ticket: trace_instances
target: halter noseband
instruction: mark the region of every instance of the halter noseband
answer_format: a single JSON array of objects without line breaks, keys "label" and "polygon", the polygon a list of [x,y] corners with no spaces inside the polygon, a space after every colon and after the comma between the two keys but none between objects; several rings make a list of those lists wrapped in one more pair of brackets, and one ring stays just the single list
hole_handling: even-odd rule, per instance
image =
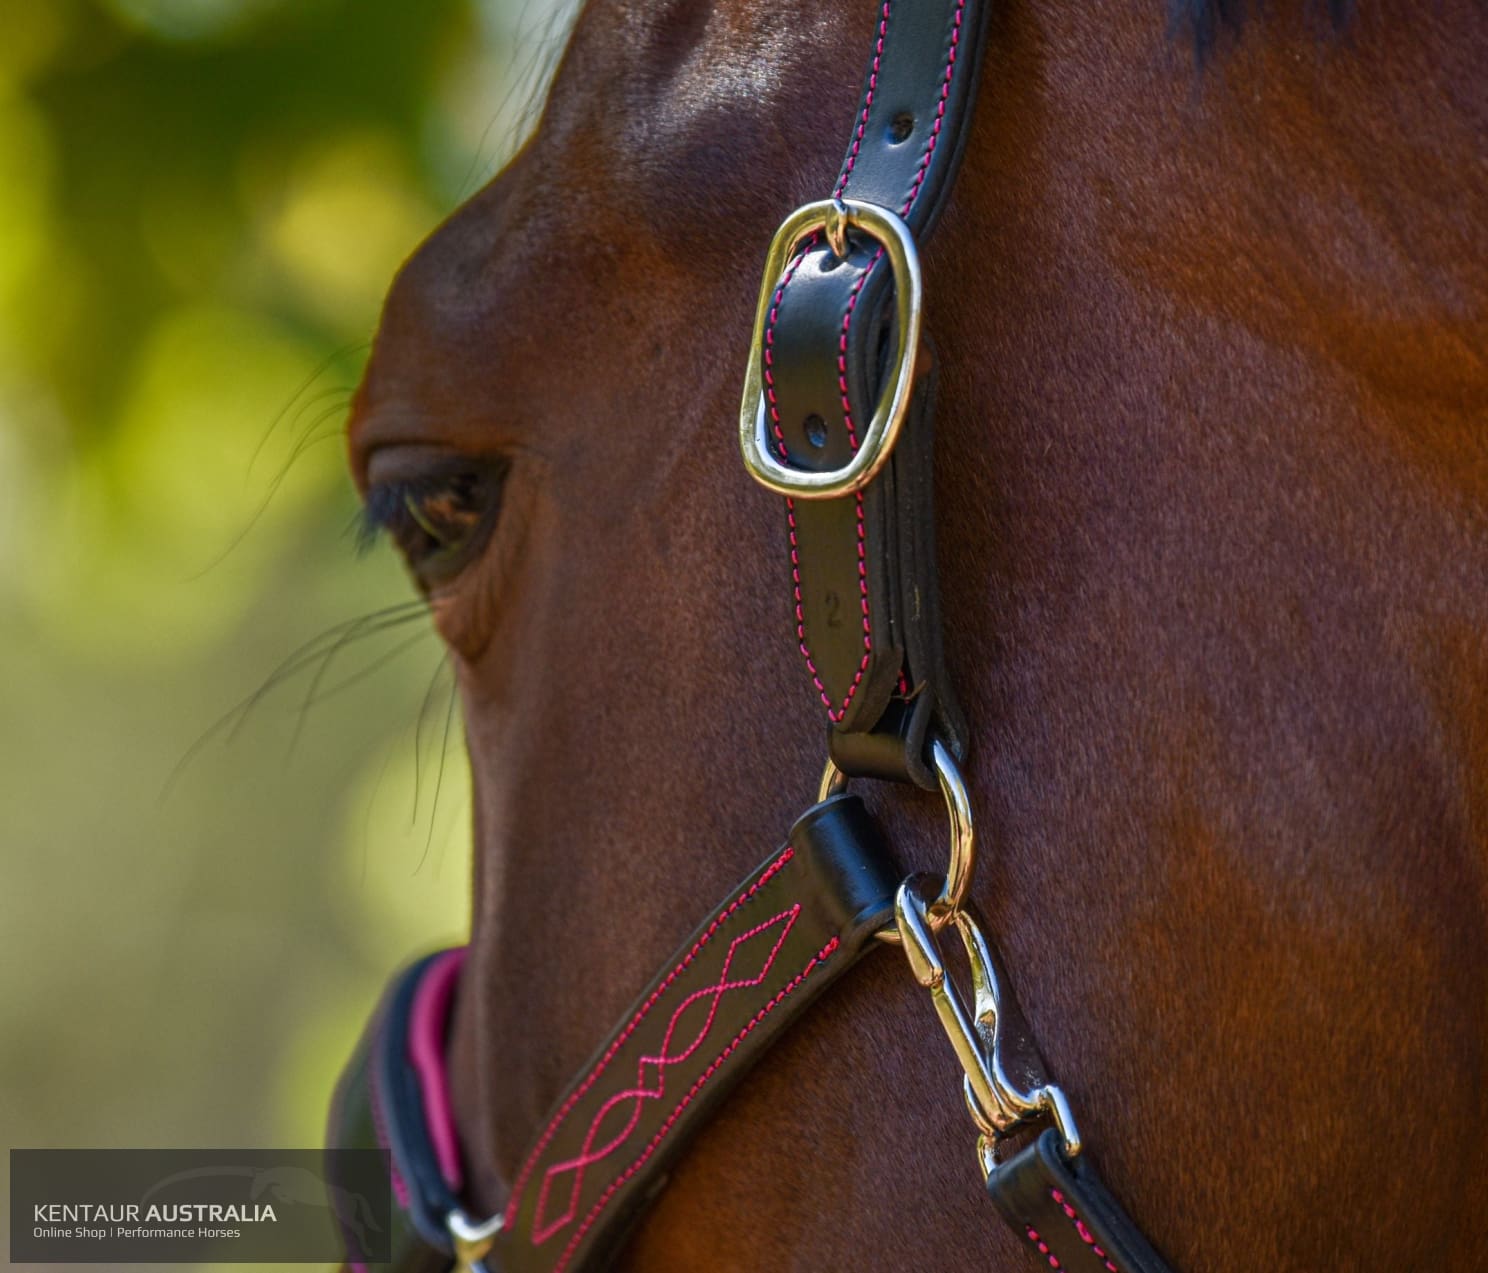
[{"label": "halter noseband", "polygon": [[[1167,1266],[1097,1178],[1062,1090],[1049,1082],[969,898],[976,853],[971,810],[959,769],[970,739],[942,661],[931,500],[934,359],[922,332],[919,250],[950,190],[974,100],[987,0],[880,0],[867,76],[832,196],[796,210],[779,229],[767,257],[739,420],[745,466],[764,487],[785,497],[796,636],[828,721],[828,762],[818,802],[799,818],[785,842],[723,899],[658,971],[559,1099],[525,1157],[504,1211],[477,1221],[461,1205],[462,1173],[444,1074],[444,1035],[465,952],[447,950],[412,965],[390,984],[336,1090],[330,1144],[385,1148],[398,1209],[391,1251],[366,1252],[348,1230],[348,1263],[365,1269],[372,1254],[401,1273],[483,1269],[493,1273],[586,1273],[609,1266],[692,1136],[773,1041],[857,960],[880,944],[899,944],[964,1069],[964,1099],[977,1130],[977,1158],[991,1199],[1041,1268],[1093,1273],[1166,1273]],[[903,878],[849,779],[905,781],[944,792],[952,832],[945,876]],[[939,943],[954,930],[973,972],[970,1008],[949,979]],[[1002,1162],[999,1146],[1039,1120],[1051,1124]]]}]

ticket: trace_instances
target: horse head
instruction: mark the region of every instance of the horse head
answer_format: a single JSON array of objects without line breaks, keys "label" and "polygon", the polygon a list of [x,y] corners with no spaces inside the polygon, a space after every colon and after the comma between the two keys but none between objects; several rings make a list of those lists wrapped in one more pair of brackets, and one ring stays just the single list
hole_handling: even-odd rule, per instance
[{"label": "horse head", "polygon": [[[1339,41],[1281,5],[1203,72],[1169,40],[1163,6],[1051,2],[997,11],[961,178],[924,260],[927,321],[940,367],[936,477],[947,656],[974,738],[965,774],[988,845],[975,890],[1047,1063],[1074,1100],[1108,1179],[1180,1268],[1472,1267],[1460,1204],[1488,1187],[1481,1109],[1488,776],[1488,464],[1483,312],[1488,280],[1482,13],[1464,0],[1409,15],[1370,11]],[[881,7],[774,0],[590,0],[580,15],[536,133],[509,166],[420,246],[394,282],[350,426],[352,468],[370,510],[406,555],[456,664],[475,785],[474,934],[449,1046],[452,1091],[472,1205],[498,1210],[546,1109],[660,960],[809,803],[822,762],[821,722],[793,634],[785,511],[741,471],[734,422],[764,248],[789,210],[830,193]],[[630,1249],[644,1269],[891,1267],[1021,1267],[1020,1239],[993,1227],[972,1168],[954,1067],[901,960],[870,960],[773,1054],[696,1143]],[[933,796],[872,793],[905,869],[935,867],[944,833]]]}]

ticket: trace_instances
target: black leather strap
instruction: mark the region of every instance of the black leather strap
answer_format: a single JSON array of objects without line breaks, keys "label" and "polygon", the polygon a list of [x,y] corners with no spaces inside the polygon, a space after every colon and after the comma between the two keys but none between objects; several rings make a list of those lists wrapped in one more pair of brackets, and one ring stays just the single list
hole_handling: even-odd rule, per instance
[{"label": "black leather strap", "polygon": [[988,1193],[1009,1224],[1026,1239],[1042,1266],[1072,1273],[1170,1273],[1169,1268],[1097,1176],[1087,1151],[1072,1160],[1063,1155],[1057,1133],[1050,1129],[991,1174],[987,1183]]},{"label": "black leather strap", "polygon": [[602,1267],[663,1184],[669,1167],[701,1124],[781,1033],[871,945],[873,932],[891,919],[896,877],[876,828],[856,796],[838,796],[812,808],[793,827],[787,846],[767,859],[675,953],[558,1102],[518,1176],[497,1251],[504,1273],[573,1272]]},{"label": "black leather strap", "polygon": [[[831,753],[844,772],[936,784],[922,746],[931,730],[959,757],[967,738],[941,659],[930,481],[934,377],[922,368],[908,421],[888,467],[859,495],[824,501],[787,500],[797,638],[831,725]],[[986,0],[884,0],[878,11],[876,33],[861,100],[834,195],[876,203],[901,215],[922,245],[945,198],[964,143],[985,29]],[[782,458],[802,469],[838,468],[851,456],[880,396],[883,349],[892,332],[894,285],[879,246],[850,234],[847,258],[839,261],[821,237],[810,241],[781,278],[766,330],[766,409]]]},{"label": "black leather strap", "polygon": [[[759,865],[681,946],[623,1016],[550,1113],[514,1184],[503,1230],[483,1265],[493,1273],[575,1273],[605,1267],[666,1180],[669,1168],[698,1129],[763,1053],[873,943],[873,932],[892,920],[896,875],[875,826],[857,796],[839,794],[808,810],[794,825],[787,844]],[[331,1123],[331,1145],[389,1148],[401,1226],[394,1243],[396,1273],[427,1273],[451,1264],[446,1218],[460,1205],[445,1180],[426,1118],[427,1100],[410,1059],[411,1015],[420,984],[443,953],[417,964],[394,980],[338,1086]]]},{"label": "black leather strap", "polygon": [[[582,1273],[607,1266],[666,1180],[670,1165],[751,1066],[793,1021],[872,944],[873,932],[891,919],[895,875],[878,832],[857,797],[842,794],[812,808],[794,826],[788,844],[760,864],[674,953],[558,1101],[522,1166],[495,1247],[482,1263],[489,1273]],[[442,1036],[448,1007],[416,1024],[428,990],[460,952],[442,952],[414,964],[392,981],[336,1089],[329,1141],[333,1147],[386,1149],[395,1200],[391,1263],[358,1262],[355,1233],[345,1234],[353,1268],[398,1273],[443,1273],[453,1262],[446,1221],[461,1204],[448,1177],[453,1128],[445,1125],[446,1163],[441,1165],[426,1074],[417,1072],[415,1034]],[[1027,1243],[1035,1266],[1091,1273],[1169,1273],[1168,1267],[1096,1176],[1089,1154],[1066,1160],[1051,1129],[991,1174],[987,1188],[1000,1213]]]},{"label": "black leather strap", "polygon": [[[860,494],[840,499],[786,501],[798,641],[831,724],[829,753],[843,773],[935,784],[924,750],[932,733],[960,759],[968,741],[941,658],[931,496],[933,379],[927,351],[906,425],[888,466]],[[819,234],[788,264],[774,295],[764,334],[766,409],[781,458],[801,469],[823,471],[847,463],[878,400],[893,332],[894,282],[882,248],[866,236],[850,236],[841,260]],[[875,203],[899,213],[922,248],[952,184],[972,106],[988,4],[976,0],[882,0],[864,91],[834,196]],[[1043,1267],[1096,1273],[1166,1273],[1166,1267],[1094,1174],[1086,1156],[1067,1163],[1051,1130],[993,1175],[988,1190]]]}]

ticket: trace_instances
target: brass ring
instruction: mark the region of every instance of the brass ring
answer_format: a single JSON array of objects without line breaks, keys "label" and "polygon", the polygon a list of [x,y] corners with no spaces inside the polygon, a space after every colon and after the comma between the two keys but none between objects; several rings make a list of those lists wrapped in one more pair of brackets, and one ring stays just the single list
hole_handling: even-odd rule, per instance
[{"label": "brass ring", "polygon": [[[909,410],[921,327],[923,282],[913,235],[903,220],[887,208],[857,200],[826,200],[803,205],[790,215],[776,233],[768,251],[748,361],[739,422],[741,450],[749,474],[774,493],[801,499],[828,499],[851,495],[866,486],[887,462]],[[845,242],[845,225],[860,230],[880,244],[888,258],[895,282],[896,342],[887,384],[851,461],[836,470],[816,471],[790,467],[775,455],[763,392],[763,345],[773,300],[790,258],[808,236],[824,229]]]}]

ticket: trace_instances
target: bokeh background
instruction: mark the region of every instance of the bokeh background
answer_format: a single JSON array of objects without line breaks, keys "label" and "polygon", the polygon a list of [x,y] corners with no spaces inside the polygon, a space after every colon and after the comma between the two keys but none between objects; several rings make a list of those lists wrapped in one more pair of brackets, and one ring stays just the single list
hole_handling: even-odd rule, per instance
[{"label": "bokeh background", "polygon": [[412,595],[387,547],[358,552],[355,496],[344,473],[341,429],[385,289],[397,265],[435,224],[498,169],[527,131],[571,16],[572,0],[0,0],[0,1141],[9,1147],[318,1145],[329,1087],[386,975],[414,953],[460,938],[467,923],[470,788],[448,668],[423,616],[394,623],[377,615]]}]

